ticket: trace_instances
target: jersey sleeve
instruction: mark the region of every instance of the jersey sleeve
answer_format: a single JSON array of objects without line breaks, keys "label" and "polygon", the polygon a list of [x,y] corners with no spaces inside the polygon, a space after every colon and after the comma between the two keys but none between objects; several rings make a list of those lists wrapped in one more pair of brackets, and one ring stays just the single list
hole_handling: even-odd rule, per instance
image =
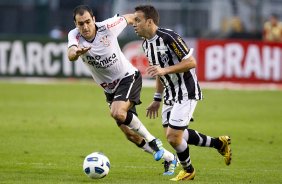
[{"label": "jersey sleeve", "polygon": [[191,48],[189,49],[184,41],[181,36],[180,36],[176,33],[175,32],[171,32],[170,36],[168,38],[168,42],[170,47],[180,60],[189,58],[192,54],[193,52],[193,48]]},{"label": "jersey sleeve", "polygon": [[113,17],[104,21],[105,24],[108,30],[109,30],[116,36],[118,36],[123,30],[127,25],[127,22],[125,18],[121,16],[122,17],[116,16],[114,17]]},{"label": "jersey sleeve", "polygon": [[72,46],[78,46],[79,40],[78,42],[80,34],[78,30],[76,29],[74,29],[72,30],[68,33],[68,48],[70,48]]}]

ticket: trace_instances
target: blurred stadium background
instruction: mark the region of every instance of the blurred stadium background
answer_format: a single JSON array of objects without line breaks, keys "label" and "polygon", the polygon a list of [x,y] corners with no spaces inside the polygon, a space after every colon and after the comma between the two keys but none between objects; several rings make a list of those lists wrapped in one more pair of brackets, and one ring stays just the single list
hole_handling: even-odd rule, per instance
[{"label": "blurred stadium background", "polygon": [[[88,4],[94,11],[98,22],[117,14],[131,13],[136,5],[150,3],[157,7],[160,13],[160,26],[172,29],[183,35],[189,46],[196,48],[195,56],[198,60],[198,75],[201,82],[224,82],[257,84],[257,83],[281,85],[282,77],[282,66],[281,41],[264,41],[264,25],[271,14],[276,14],[278,18],[282,18],[282,0],[152,0],[148,1],[136,0],[67,0],[13,0],[5,1],[1,0],[0,5],[1,24],[0,29],[0,79],[17,77],[64,78],[83,77],[90,78],[88,73],[80,62],[72,63],[68,62],[66,55],[67,32],[74,27],[72,16],[72,9],[79,4]],[[144,70],[148,64],[140,46],[140,40],[135,34],[132,28],[128,27],[119,37],[120,44],[130,61],[140,69],[146,77]]]},{"label": "blurred stadium background", "polygon": [[[263,25],[263,23],[271,13],[277,13],[281,18],[282,0],[148,0],[102,0],[47,0],[11,0],[7,1],[1,0],[0,4],[2,23],[0,30],[2,37],[6,35],[13,36],[15,35],[20,36],[26,35],[31,36],[47,36],[53,28],[60,27],[65,33],[73,27],[72,10],[76,5],[83,4],[87,4],[92,7],[95,13],[97,20],[100,21],[112,16],[117,13],[121,14],[131,12],[137,4],[151,3],[157,7],[161,16],[161,26],[167,27],[181,32],[182,35],[188,37],[203,37],[207,38],[224,37],[229,37],[227,29],[228,23],[235,15],[241,20],[244,26],[243,35],[237,35],[246,38],[253,38],[260,39]],[[135,34],[131,32],[132,37]]]}]

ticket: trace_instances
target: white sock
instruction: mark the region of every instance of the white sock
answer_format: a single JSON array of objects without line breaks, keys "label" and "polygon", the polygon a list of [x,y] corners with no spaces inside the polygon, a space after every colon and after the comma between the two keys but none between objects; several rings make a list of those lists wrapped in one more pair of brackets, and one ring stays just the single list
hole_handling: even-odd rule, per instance
[{"label": "white sock", "polygon": [[182,140],[181,144],[176,147],[175,148],[175,149],[177,153],[181,153],[181,152],[185,151],[188,146],[186,140],[182,139]]},{"label": "white sock", "polygon": [[169,162],[170,161],[174,160],[175,157],[174,154],[173,154],[165,149],[164,148],[164,153],[163,158],[164,160]]},{"label": "white sock", "polygon": [[150,133],[138,118],[138,117],[133,114],[133,116],[132,120],[128,126],[137,132],[143,137],[145,138],[146,142],[149,142],[155,139],[155,137],[151,134]]},{"label": "white sock", "polygon": [[183,137],[186,142],[188,142],[189,137],[188,132],[188,130],[186,128],[183,132]]},{"label": "white sock", "polygon": [[154,151],[153,150],[149,145],[147,141],[144,146],[140,148],[142,149],[146,152],[148,153],[153,154]]}]

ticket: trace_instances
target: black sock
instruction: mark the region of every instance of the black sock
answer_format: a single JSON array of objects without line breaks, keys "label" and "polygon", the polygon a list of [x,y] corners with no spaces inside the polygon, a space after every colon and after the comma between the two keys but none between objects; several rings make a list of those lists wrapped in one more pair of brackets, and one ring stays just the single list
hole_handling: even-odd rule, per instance
[{"label": "black sock", "polygon": [[219,138],[213,138],[213,140],[211,142],[211,147],[213,147],[219,150],[219,148],[220,150],[223,144],[222,141],[219,140]]},{"label": "black sock", "polygon": [[185,170],[190,173],[194,171],[194,169],[191,163],[189,152],[189,148],[187,145],[187,147],[183,152],[177,153],[178,158],[184,170]]},{"label": "black sock", "polygon": [[222,143],[218,138],[214,138],[209,136],[207,136],[192,129],[188,129],[188,144],[194,145],[197,146],[209,147],[213,147],[217,149],[220,149],[222,145]]},{"label": "black sock", "polygon": [[206,145],[207,138],[208,137],[204,135],[200,133],[199,133],[196,131],[192,129],[187,129],[188,131],[188,144],[194,145],[197,146],[202,146]]},{"label": "black sock", "polygon": [[135,144],[139,147],[142,148],[146,143],[145,139],[144,138],[140,144]]},{"label": "black sock", "polygon": [[125,121],[124,120],[123,124],[128,125],[130,124],[133,118],[133,114],[129,111],[128,110],[127,115]]}]

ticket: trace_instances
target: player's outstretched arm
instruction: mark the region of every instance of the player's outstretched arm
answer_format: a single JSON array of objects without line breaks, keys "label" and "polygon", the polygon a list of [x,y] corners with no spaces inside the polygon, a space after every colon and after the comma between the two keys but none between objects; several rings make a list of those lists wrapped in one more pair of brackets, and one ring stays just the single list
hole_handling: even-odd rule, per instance
[{"label": "player's outstretched arm", "polygon": [[68,59],[71,61],[75,61],[77,60],[79,56],[85,53],[89,50],[91,49],[91,47],[87,47],[81,48],[74,45],[68,48]]},{"label": "player's outstretched arm", "polygon": [[126,14],[121,16],[125,17],[126,20],[129,25],[133,25],[135,21],[135,15],[133,14]]}]

